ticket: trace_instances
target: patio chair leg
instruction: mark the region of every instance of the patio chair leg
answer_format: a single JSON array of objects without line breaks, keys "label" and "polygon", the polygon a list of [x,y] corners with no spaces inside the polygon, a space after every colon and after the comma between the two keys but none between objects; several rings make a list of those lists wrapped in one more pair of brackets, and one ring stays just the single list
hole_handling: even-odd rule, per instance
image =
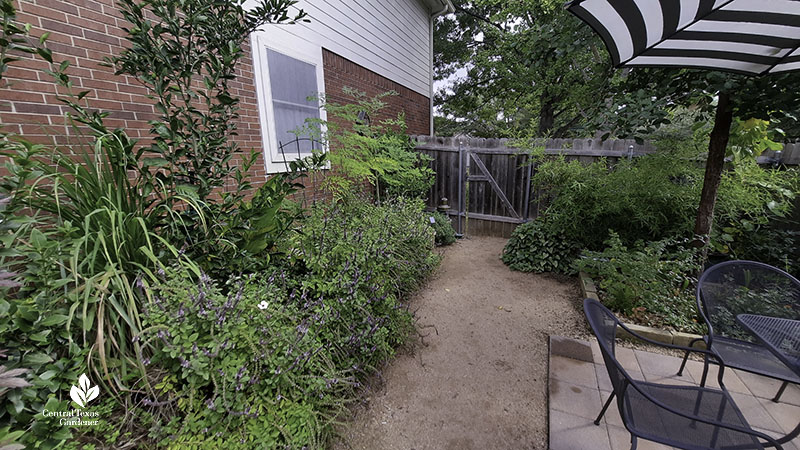
[{"label": "patio chair leg", "polygon": [[598,416],[594,422],[595,425],[599,425],[600,421],[608,408],[610,405],[615,396],[615,392],[612,392],[607,400]]},{"label": "patio chair leg", "polygon": [[635,450],[637,449],[638,441],[636,436],[635,435],[631,435],[631,450]]},{"label": "patio chair leg", "polygon": [[705,387],[706,382],[709,369],[709,361],[707,355],[704,355],[704,366],[703,373],[701,379],[700,385],[701,387]]},{"label": "patio chair leg", "polygon": [[788,381],[784,381],[776,395],[772,400],[772,401],[777,403],[788,385]]},{"label": "patio chair leg", "polygon": [[[717,422],[721,422],[726,411],[730,410],[727,406],[727,401],[725,397],[723,397],[718,413],[716,418]],[[710,444],[711,448],[716,448],[719,435],[720,427],[714,427]],[[694,409],[697,411],[697,408]],[[697,415],[697,412],[694,413]]]},{"label": "patio chair leg", "polygon": [[687,351],[680,366],[679,370],[677,373],[678,376],[682,376],[682,373],[684,369],[688,359],[690,352]]},{"label": "patio chair leg", "polygon": [[[685,354],[677,375],[681,376],[687,362],[690,353],[688,350]],[[695,343],[704,340],[701,338],[696,338],[689,342],[689,348],[694,347]]]},{"label": "patio chair leg", "polygon": [[[699,391],[698,394],[695,404],[693,412],[693,415],[696,416],[698,415],[702,401],[703,393],[703,391]],[[692,420],[689,426],[690,428],[695,429],[697,425],[696,426],[697,422],[696,420]],[[724,402],[724,397],[723,400]]]}]

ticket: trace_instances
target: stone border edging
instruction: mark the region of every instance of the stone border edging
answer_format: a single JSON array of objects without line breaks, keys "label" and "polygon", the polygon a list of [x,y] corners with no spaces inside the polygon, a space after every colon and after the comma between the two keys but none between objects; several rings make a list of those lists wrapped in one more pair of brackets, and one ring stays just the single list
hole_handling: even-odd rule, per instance
[{"label": "stone border edging", "polygon": [[549,356],[561,356],[585,362],[594,362],[593,352],[588,342],[581,341],[576,339],[553,335],[549,335]]},{"label": "stone border edging", "polygon": [[[691,341],[702,337],[699,335],[661,329],[626,323],[624,325],[636,333],[655,341],[673,345],[688,347]],[[592,279],[585,272],[579,272],[580,285],[584,298],[591,298],[599,301],[597,289]],[[623,330],[619,337],[629,339],[633,337]],[[698,348],[705,348],[704,344],[699,344],[694,345]]]}]

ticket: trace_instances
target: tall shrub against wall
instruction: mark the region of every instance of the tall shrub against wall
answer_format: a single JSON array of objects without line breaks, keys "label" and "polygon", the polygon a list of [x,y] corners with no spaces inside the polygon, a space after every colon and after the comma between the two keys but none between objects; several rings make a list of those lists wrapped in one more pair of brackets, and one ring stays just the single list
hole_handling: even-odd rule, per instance
[{"label": "tall shrub against wall", "polygon": [[325,106],[329,121],[310,119],[304,129],[298,131],[323,142],[331,151],[327,156],[332,165],[332,174],[326,177],[324,186],[338,198],[343,198],[358,186],[366,183],[371,186],[377,201],[394,197],[422,197],[434,182],[434,172],[428,167],[429,157],[415,150],[414,144],[406,133],[407,129],[404,113],[400,113],[395,117],[381,119],[387,106],[385,99],[398,95],[391,91],[372,97],[352,88],[344,87],[343,94],[349,100],[343,103],[326,101]]},{"label": "tall shrub against wall", "polygon": [[[155,275],[164,263],[174,263],[199,277],[200,269],[179,250],[192,232],[218,222],[217,212],[231,213],[226,222],[238,225],[226,238],[238,232],[247,242],[233,241],[237,251],[266,252],[268,248],[259,244],[270,231],[284,196],[294,187],[288,176],[276,177],[257,204],[242,205],[245,167],[233,171],[228,164],[236,127],[224,121],[236,119],[236,100],[226,85],[233,78],[234,66],[243,53],[241,43],[249,30],[269,20],[290,20],[286,11],[292,1],[269,0],[247,13],[240,3],[213,1],[182,2],[188,10],[176,9],[177,2],[125,2],[132,20],[137,13],[151,18],[131,27],[132,48],[121,65],[164,77],[161,86],[163,116],[150,124],[158,137],[152,147],[143,147],[120,128],[106,126],[108,115],[89,106],[89,91],[78,91],[69,74],[70,61],[55,61],[44,40],[29,41],[15,21],[11,2],[3,2],[2,70],[15,61],[12,50],[38,54],[51,69],[42,72],[53,77],[81,145],[52,149],[3,134],[0,143],[6,171],[0,183],[2,241],[0,261],[8,272],[3,272],[0,327],[9,368],[29,368],[33,389],[8,393],[14,408],[2,410],[0,425],[33,430],[22,437],[31,446],[56,446],[71,436],[71,429],[57,426],[37,415],[43,408],[66,409],[65,396],[80,373],[87,373],[112,397],[130,394],[132,386],[151,393],[143,363],[149,349],[137,339],[142,330],[141,314],[144,301],[137,289],[156,280]],[[137,38],[149,32],[155,41],[148,43],[170,57],[159,60],[135,53]],[[233,177],[240,189],[216,205],[211,192]],[[203,88],[184,89],[197,80],[190,73],[201,66]],[[194,25],[183,28],[185,18],[194,20]],[[196,45],[202,47],[202,53],[189,51]],[[235,211],[245,211],[247,215],[235,216]],[[163,13],[162,22],[152,20]]]},{"label": "tall shrub against wall", "polygon": [[[232,156],[240,151],[235,139],[239,114],[239,101],[230,85],[236,78],[237,63],[246,55],[242,44],[258,28],[268,23],[293,23],[306,17],[302,10],[290,16],[289,8],[297,2],[293,0],[266,0],[249,10],[244,9],[242,1],[196,0],[177,2],[165,0],[150,0],[142,1],[124,0],[119,4],[122,15],[130,24],[127,38],[132,46],[113,60],[117,75],[135,76],[148,90],[149,96],[155,103],[157,117],[149,121],[153,142],[145,150],[154,156],[141,160],[145,165],[157,170],[167,168],[156,177],[170,191],[181,187],[191,190],[200,201],[205,201],[215,189],[220,188],[235,170],[230,164]],[[245,163],[243,173],[247,171],[258,155],[254,152]]]}]

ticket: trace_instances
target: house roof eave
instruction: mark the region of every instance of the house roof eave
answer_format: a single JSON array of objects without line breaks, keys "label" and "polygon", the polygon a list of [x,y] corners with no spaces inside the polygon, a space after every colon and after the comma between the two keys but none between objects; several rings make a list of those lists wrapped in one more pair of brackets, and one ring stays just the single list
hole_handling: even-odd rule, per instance
[{"label": "house roof eave", "polygon": [[455,12],[455,9],[451,1],[452,0],[421,0],[425,5],[429,7],[432,12],[432,15],[438,15]]}]

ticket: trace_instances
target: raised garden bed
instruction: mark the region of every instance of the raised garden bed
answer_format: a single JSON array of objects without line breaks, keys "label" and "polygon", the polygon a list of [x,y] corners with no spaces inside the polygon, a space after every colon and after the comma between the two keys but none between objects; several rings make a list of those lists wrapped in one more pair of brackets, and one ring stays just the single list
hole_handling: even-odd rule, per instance
[{"label": "raised garden bed", "polygon": [[[702,337],[700,335],[675,331],[667,330],[629,323],[624,323],[627,327],[636,333],[655,341],[673,345],[688,346],[692,340]],[[580,271],[579,277],[583,298],[591,298],[600,300],[595,283],[586,273]],[[630,338],[631,336],[623,331],[622,338]],[[704,348],[704,345],[699,346]]]}]

